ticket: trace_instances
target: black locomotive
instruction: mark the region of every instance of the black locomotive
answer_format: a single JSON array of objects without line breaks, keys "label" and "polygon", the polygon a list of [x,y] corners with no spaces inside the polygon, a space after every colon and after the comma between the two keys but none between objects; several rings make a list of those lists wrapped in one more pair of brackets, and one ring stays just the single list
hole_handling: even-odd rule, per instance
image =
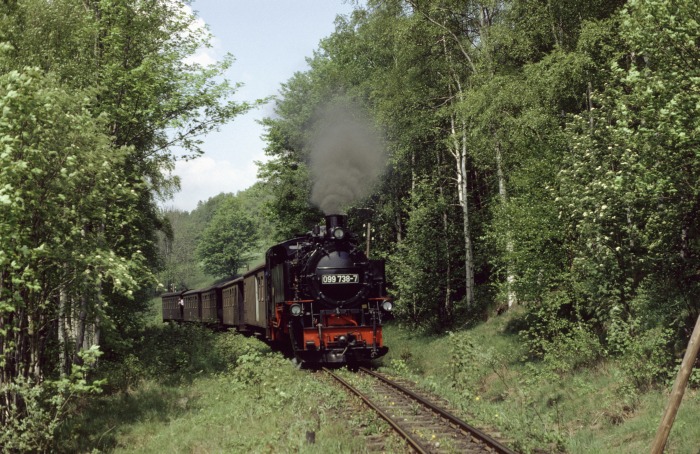
[{"label": "black locomotive", "polygon": [[[382,344],[382,317],[391,310],[393,303],[386,294],[384,260],[369,260],[358,244],[357,236],[347,230],[345,215],[326,216],[325,226],[317,226],[309,233],[272,246],[266,253],[265,263],[238,278],[207,289],[163,295],[163,320],[175,320],[209,322],[213,320],[220,325],[260,331],[268,340],[290,347],[297,359],[308,364],[338,364],[368,361],[386,354],[389,349]],[[178,312],[176,304],[184,308]]]},{"label": "black locomotive", "polygon": [[326,226],[318,226],[306,236],[292,239],[274,246],[266,253],[266,262],[270,275],[270,301],[274,309],[274,337],[289,338],[295,355],[304,361],[328,363],[368,360],[385,354],[387,350],[382,341],[382,311],[390,311],[393,303],[386,297],[384,265],[383,260],[369,260],[359,246],[356,236],[347,230],[344,216],[326,216]]}]

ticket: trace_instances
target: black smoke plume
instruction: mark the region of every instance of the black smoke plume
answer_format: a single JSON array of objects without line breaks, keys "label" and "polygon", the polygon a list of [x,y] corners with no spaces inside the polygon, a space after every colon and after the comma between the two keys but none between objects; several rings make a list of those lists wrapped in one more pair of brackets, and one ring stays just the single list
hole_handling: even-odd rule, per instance
[{"label": "black smoke plume", "polygon": [[323,109],[316,122],[310,149],[310,166],[313,183],[311,201],[326,214],[344,214],[347,207],[354,202],[362,199],[371,193],[374,185],[386,167],[386,153],[379,133],[359,110],[344,103],[337,103]]}]

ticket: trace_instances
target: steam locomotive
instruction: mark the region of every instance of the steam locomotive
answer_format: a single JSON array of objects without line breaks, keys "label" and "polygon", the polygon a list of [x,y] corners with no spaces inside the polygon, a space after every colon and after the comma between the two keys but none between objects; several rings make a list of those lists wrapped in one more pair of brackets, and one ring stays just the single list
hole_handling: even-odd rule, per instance
[{"label": "steam locomotive", "polygon": [[358,244],[357,236],[347,230],[345,215],[330,215],[325,218],[325,226],[317,226],[305,235],[272,246],[266,253],[264,263],[238,278],[204,289],[162,294],[163,320],[201,323],[235,328],[246,331],[257,331],[274,344],[290,348],[297,360],[308,365],[328,365],[366,362],[384,355],[389,349],[383,345],[382,321],[394,306],[386,292],[384,260],[369,260]]}]

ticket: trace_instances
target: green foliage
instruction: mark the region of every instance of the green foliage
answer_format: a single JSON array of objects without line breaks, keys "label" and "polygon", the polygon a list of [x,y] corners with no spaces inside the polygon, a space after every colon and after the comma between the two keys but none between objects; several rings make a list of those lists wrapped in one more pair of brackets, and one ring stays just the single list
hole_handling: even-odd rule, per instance
[{"label": "green foliage", "polygon": [[273,198],[272,194],[269,188],[261,182],[258,182],[249,188],[236,194],[236,198],[240,201],[242,210],[250,215],[255,223],[255,228],[258,239],[258,244],[261,249],[261,255],[266,251],[269,246],[275,242],[275,230],[274,225],[268,218],[266,210],[267,205]]},{"label": "green foliage", "polygon": [[[497,432],[508,434],[508,446],[519,452],[623,453],[632,454],[647,450],[657,430],[660,417],[667,403],[672,379],[664,382],[664,387],[653,387],[643,390],[633,388],[623,365],[624,357],[602,357],[594,363],[594,367],[577,367],[562,375],[546,361],[523,361],[524,348],[521,337],[513,334],[510,328],[526,308],[519,308],[469,329],[444,335],[427,335],[392,324],[384,328],[385,342],[394,346],[383,360],[385,365],[395,375],[400,369],[393,366],[401,361],[408,370],[402,377],[418,384],[419,389],[447,400],[456,415],[480,427],[493,428]],[[696,451],[700,433],[694,428],[700,409],[697,390],[688,389],[669,440],[668,448],[681,452]],[[456,385],[455,376],[462,381]]]},{"label": "green foliage", "polygon": [[296,73],[281,89],[282,97],[277,100],[275,107],[276,118],[266,118],[263,123],[267,130],[265,136],[268,143],[265,152],[271,159],[259,165],[258,176],[272,197],[265,202],[264,215],[275,228],[277,240],[286,239],[307,231],[322,218],[322,213],[310,203],[312,180],[308,166],[309,148],[312,127],[324,102],[335,94],[325,81],[317,79],[305,73]]},{"label": "green foliage", "polygon": [[189,382],[198,376],[224,370],[246,351],[247,345],[243,337],[232,333],[216,333],[203,327],[192,325],[165,324],[143,328],[131,346],[131,352],[117,362],[103,363],[101,369],[108,386],[113,390],[124,390],[136,385],[145,379],[170,384],[174,383]]},{"label": "green foliage", "polygon": [[545,351],[543,359],[546,365],[559,374],[569,373],[580,368],[585,368],[594,366],[603,356],[603,349],[597,336],[589,327],[584,324],[579,324],[567,333],[550,340],[549,342],[544,342],[542,346]]},{"label": "green foliage", "polygon": [[455,387],[461,389],[466,388],[465,392],[472,394],[466,397],[475,397],[466,385],[476,382],[476,371],[479,366],[477,361],[478,353],[468,333],[464,332],[456,333],[449,332],[450,342],[450,357],[449,366],[451,370],[451,380]]},{"label": "green foliage", "polygon": [[[68,327],[65,318],[83,311],[83,320],[105,319],[106,312],[101,291],[107,291],[128,301],[141,283],[151,276],[139,243],[117,246],[109,240],[114,232],[130,225],[139,214],[129,205],[137,200],[134,187],[124,184],[123,166],[131,149],[124,147],[114,147],[105,132],[105,118],[92,115],[93,100],[87,92],[69,90],[52,76],[33,68],[25,68],[22,72],[10,71],[0,76],[0,259],[0,317],[4,319],[0,347],[1,382],[14,382],[21,374],[37,386],[44,380],[70,373],[72,359],[81,362],[77,354],[84,346],[85,322]],[[57,339],[59,329],[63,337],[62,344]],[[123,209],[112,208],[123,203]]]},{"label": "green foliage", "polygon": [[[114,251],[109,251],[97,228],[100,223],[128,223],[134,213],[109,211],[106,206],[117,200],[133,200],[133,190],[121,184],[122,176],[119,170],[128,150],[110,148],[107,136],[101,132],[102,121],[93,119],[88,109],[90,100],[82,93],[70,94],[52,79],[31,68],[22,73],[12,72],[1,76],[0,105],[3,113],[0,129],[3,142],[0,199],[3,216],[0,233],[4,241],[0,266],[20,269],[35,260],[51,260],[55,263],[73,263],[74,270],[89,276],[92,270],[101,278],[110,279],[116,289],[125,291],[134,287],[135,281],[129,274],[129,266],[139,266],[140,251],[132,250],[128,257],[117,257]],[[48,284],[39,281],[45,265],[37,263],[41,268],[26,267],[22,278],[18,275],[15,284],[22,282],[34,289]],[[10,296],[10,287],[2,286],[3,298]]]},{"label": "green foliage", "polygon": [[430,181],[424,181],[419,183],[413,193],[411,213],[407,223],[406,239],[397,246],[395,254],[390,256],[387,268],[388,276],[394,287],[398,301],[395,310],[396,315],[417,326],[432,328],[439,326],[449,326],[454,321],[446,301],[451,302],[455,298],[453,294],[447,294],[447,287],[456,285],[461,276],[458,272],[459,255],[455,252],[457,240],[450,234],[454,232],[445,224],[450,207],[440,188]]},{"label": "green foliage", "polygon": [[567,280],[566,268],[567,258],[564,240],[564,230],[555,207],[547,197],[544,188],[538,189],[533,187],[530,194],[521,194],[495,207],[491,229],[485,234],[485,239],[493,250],[498,251],[497,257],[492,260],[496,266],[496,275],[501,277],[500,289],[505,290],[504,275],[508,268],[517,277],[514,283],[514,289],[522,304],[535,304],[547,296],[544,296]]},{"label": "green foliage", "polygon": [[101,353],[96,346],[79,354],[83,360],[83,365],[74,364],[70,374],[58,380],[48,380],[38,383],[21,376],[14,380],[0,384],[0,394],[4,396],[3,417],[3,429],[0,433],[0,442],[3,452],[47,452],[55,448],[55,439],[57,432],[67,416],[73,413],[81,398],[88,395],[99,394],[102,390],[103,380],[90,380],[89,374]]},{"label": "green foliage", "polygon": [[672,330],[657,327],[642,332],[628,340],[621,353],[621,362],[626,384],[622,389],[630,389],[634,391],[647,391],[653,384],[668,380],[673,369],[672,364],[673,358],[668,356],[668,346],[671,339]]},{"label": "green foliage", "polygon": [[397,374],[402,376],[406,376],[410,374],[410,369],[405,359],[392,359],[389,364],[389,368]]},{"label": "green foliage", "polygon": [[[202,240],[204,232],[208,229],[215,230],[213,220],[219,211],[235,211],[241,214],[245,224],[253,223],[254,236],[247,240],[244,238],[243,259],[249,264],[261,258],[268,247],[274,243],[275,230],[273,225],[266,216],[265,207],[272,197],[267,187],[259,182],[251,187],[234,195],[229,193],[222,193],[198,204],[197,208],[191,212],[169,209],[162,211],[168,225],[163,234],[159,236],[159,249],[164,261],[163,269],[159,274],[159,279],[166,289],[199,288],[216,279],[217,275],[210,270],[203,271],[197,256],[197,247]],[[235,235],[244,233],[240,231]]]},{"label": "green foliage", "polygon": [[[379,190],[352,211],[358,225],[371,221],[379,239],[373,252],[386,258],[400,322],[437,329],[464,318],[460,301],[468,291],[463,272],[474,266],[478,308],[494,307],[494,289],[515,294],[526,306],[519,337],[541,370],[525,382],[553,380],[558,384],[607,356],[619,362],[629,397],[667,377],[698,313],[699,201],[698,118],[698,8],[693,2],[640,1],[588,2],[437,2],[373,1],[337,22],[336,33],[323,41],[305,73],[298,73],[284,85],[272,119],[266,119],[269,161],[261,166],[261,193],[219,197],[189,215],[169,213],[174,236],[185,231],[181,250],[171,243],[166,284],[189,285],[196,241],[200,241],[200,257],[215,275],[234,274],[245,256],[259,251],[244,248],[260,227],[260,205],[269,221],[259,238],[287,238],[317,222],[321,214],[309,205],[308,138],[321,105],[339,96],[362,105],[385,132],[391,165]],[[227,101],[235,87],[214,82],[231,61],[204,69],[184,59],[209,39],[207,31],[185,33],[192,21],[177,2],[154,2],[145,15],[137,2],[124,0],[87,2],[28,0],[0,5],[0,103],[0,220],[0,314],[16,324],[3,329],[8,353],[24,344],[14,337],[21,319],[36,322],[20,334],[52,351],[25,350],[24,365],[38,352],[52,372],[69,356],[47,328],[63,302],[85,305],[92,320],[108,321],[102,332],[115,351],[126,352],[136,320],[131,315],[142,303],[127,299],[148,274],[145,264],[157,264],[154,231],[166,227],[154,205],[154,191],[164,196],[176,186],[161,172],[172,167],[171,139],[181,144],[187,154],[197,154],[197,136],[249,107]],[[145,361],[135,354],[125,358],[122,383],[156,375],[156,370],[220,371],[220,354],[184,350]],[[237,386],[257,388],[255,399],[288,399],[272,383],[276,358],[246,349],[225,359],[241,363],[228,379]],[[515,389],[500,354],[480,351],[475,340],[457,338],[450,356],[456,381],[485,380],[473,363],[481,360],[504,388]],[[521,429],[536,416],[544,427],[539,439],[561,445],[558,413],[563,397],[550,389],[545,410],[537,406],[538,395],[523,390],[518,402],[526,409],[510,425]],[[393,361],[396,370],[421,370],[426,365],[409,354]],[[15,373],[9,356],[2,359],[6,372]],[[615,411],[613,419],[624,419],[625,410]],[[467,313],[473,326],[478,310]]]},{"label": "green foliage", "polygon": [[673,366],[677,355],[669,355],[673,350],[674,329],[659,325],[654,312],[660,309],[651,309],[656,305],[649,299],[650,295],[645,291],[640,291],[632,302],[627,312],[620,304],[613,307],[609,316],[610,322],[607,332],[608,351],[619,358],[624,379],[624,385],[620,387],[620,392],[634,401],[640,393],[646,391],[655,384],[662,383],[672,377]]},{"label": "green foliage", "polygon": [[195,213],[198,209],[191,213],[174,209],[172,210],[164,210],[163,215],[167,226],[159,237],[160,254],[163,259],[163,266],[158,275],[159,281],[167,291],[195,288],[199,282],[212,281],[213,277],[207,278],[198,265],[196,254],[197,239],[206,224]]},{"label": "green foliage", "polygon": [[451,376],[451,386],[458,390],[464,399],[469,400],[478,398],[478,392],[474,384],[482,381],[484,370],[495,373],[506,387],[508,387],[505,376],[508,367],[505,356],[492,347],[484,347],[478,344],[468,331],[461,331],[456,333],[448,332],[450,359],[448,365]]},{"label": "green foliage", "polygon": [[523,316],[522,322],[525,327],[520,334],[528,349],[530,357],[543,359],[546,366],[559,374],[567,373],[582,367],[591,366],[603,356],[603,349],[597,336],[581,316],[578,306],[567,298],[566,294],[562,292],[552,292],[537,304],[531,304]]},{"label": "green foliage", "polygon": [[[659,329],[672,324],[678,329],[691,323],[697,315],[698,280],[691,276],[697,268],[698,231],[695,221],[698,210],[698,162],[696,153],[698,124],[694,110],[697,103],[697,66],[698,53],[693,41],[698,26],[696,8],[689,2],[631,2],[620,14],[618,22],[622,24],[621,40],[630,57],[624,62],[614,53],[610,61],[611,79],[604,89],[591,96],[591,110],[572,119],[568,131],[572,138],[572,147],[559,174],[558,204],[561,218],[568,224],[575,290],[598,325],[610,320],[614,329],[620,318],[626,323],[642,320],[634,337],[645,345],[643,331]],[[643,292],[653,296],[653,304],[638,305],[637,299]]]},{"label": "green foliage", "polygon": [[245,211],[237,199],[230,198],[223,201],[202,233],[197,245],[196,253],[206,271],[213,276],[222,277],[233,276],[237,274],[239,268],[251,260],[251,252],[257,249],[256,243],[259,239],[255,224],[251,215]]},{"label": "green foliage", "polygon": [[[243,347],[235,362],[235,366],[231,365],[231,381],[236,384],[235,388],[241,389],[252,386],[257,389],[260,397],[261,393],[260,387],[263,383],[275,381],[278,369],[286,365],[288,361],[276,353],[264,352],[252,345],[248,345]],[[274,389],[278,395],[284,399],[291,397],[284,392],[284,387]]]},{"label": "green foliage", "polygon": [[[229,99],[236,88],[219,78],[231,62],[230,56],[221,63],[206,68],[186,60],[211,39],[206,29],[190,27],[196,18],[185,12],[185,2],[135,2],[130,0],[77,2],[70,0],[29,0],[0,3],[0,212],[0,317],[3,321],[0,342],[0,384],[31,383],[40,399],[43,386],[71,373],[71,368],[84,362],[79,352],[102,342],[109,357],[126,344],[146,305],[139,288],[152,281],[152,271],[158,267],[155,232],[163,226],[155,202],[156,195],[167,195],[176,184],[165,177],[174,164],[173,144],[188,153],[199,153],[197,136],[213,129],[249,107]],[[4,407],[13,399],[11,392],[1,396]],[[0,413],[2,425],[9,414]],[[30,417],[18,412],[20,419]]]},{"label": "green foliage", "polygon": [[[200,449],[217,452],[257,452],[284,449],[300,452],[362,452],[363,445],[348,428],[355,424],[338,411],[346,406],[346,395],[333,385],[296,368],[278,353],[272,353],[267,345],[256,338],[232,333],[207,333],[203,330],[163,327],[161,331],[148,331],[149,337],[162,335],[171,342],[182,341],[200,345],[159,345],[184,352],[189,349],[198,352],[214,365],[198,372],[181,373],[176,370],[165,370],[150,376],[144,375],[119,392],[105,395],[84,403],[79,414],[67,421],[57,440],[62,451],[79,452],[103,451],[184,452]],[[146,363],[167,351],[159,353],[144,340],[132,353]],[[316,443],[310,446],[306,441],[306,431],[316,432]],[[227,430],[232,427],[246,427],[246,430]],[[354,420],[359,416],[356,411],[351,413]]]}]

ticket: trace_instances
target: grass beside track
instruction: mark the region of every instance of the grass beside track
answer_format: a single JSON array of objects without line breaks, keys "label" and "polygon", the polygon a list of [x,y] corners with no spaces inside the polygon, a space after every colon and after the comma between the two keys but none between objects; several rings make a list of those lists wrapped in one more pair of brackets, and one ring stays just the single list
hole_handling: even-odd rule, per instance
[{"label": "grass beside track", "polygon": [[[508,325],[517,312],[492,319],[472,329],[442,336],[426,336],[394,326],[386,326],[384,337],[391,350],[384,360],[385,370],[409,377],[428,390],[449,400],[468,421],[510,440],[509,446],[523,452],[624,453],[634,454],[648,452],[667,402],[672,383],[640,394],[630,395],[625,374],[616,360],[600,360],[591,367],[566,371],[554,370],[550,364],[523,360],[526,352],[518,335],[509,333]],[[666,453],[699,454],[700,447],[700,391],[688,388],[668,441]]]},{"label": "grass beside track", "polygon": [[[198,327],[160,325],[148,326],[125,362],[107,367],[106,395],[84,402],[82,412],[62,427],[60,444],[64,452],[241,452],[364,453],[363,439],[357,433],[376,433],[386,430],[374,415],[350,409],[347,395],[335,386],[294,367],[291,362],[257,339],[233,333],[215,333]],[[630,397],[623,370],[615,360],[600,360],[591,367],[566,371],[554,370],[546,362],[524,362],[525,350],[519,337],[509,333],[508,323],[517,313],[494,318],[472,329],[431,337],[392,324],[385,328],[385,340],[391,351],[381,362],[380,371],[403,376],[450,401],[460,416],[522,452],[621,453],[648,452],[666,403],[670,385]],[[686,393],[665,452],[697,454],[700,446],[700,392],[690,388]],[[315,442],[307,441],[312,433]]]},{"label": "grass beside track", "polygon": [[[310,378],[308,372],[296,369],[290,361],[257,339],[234,333],[210,333],[196,327],[168,327],[152,328],[149,337],[165,338],[174,352],[163,353],[161,348],[142,347],[137,358],[111,372],[111,383],[123,382],[125,374],[132,373],[137,377],[120,389],[86,403],[81,414],[63,427],[61,445],[65,452],[137,452],[142,453],[277,452],[363,452],[362,440],[355,438],[344,415],[338,414],[338,409],[346,406],[345,395],[329,384]],[[193,369],[193,354],[199,357]],[[311,435],[314,439],[313,444],[307,440]],[[158,365],[149,369],[149,363]]]}]

